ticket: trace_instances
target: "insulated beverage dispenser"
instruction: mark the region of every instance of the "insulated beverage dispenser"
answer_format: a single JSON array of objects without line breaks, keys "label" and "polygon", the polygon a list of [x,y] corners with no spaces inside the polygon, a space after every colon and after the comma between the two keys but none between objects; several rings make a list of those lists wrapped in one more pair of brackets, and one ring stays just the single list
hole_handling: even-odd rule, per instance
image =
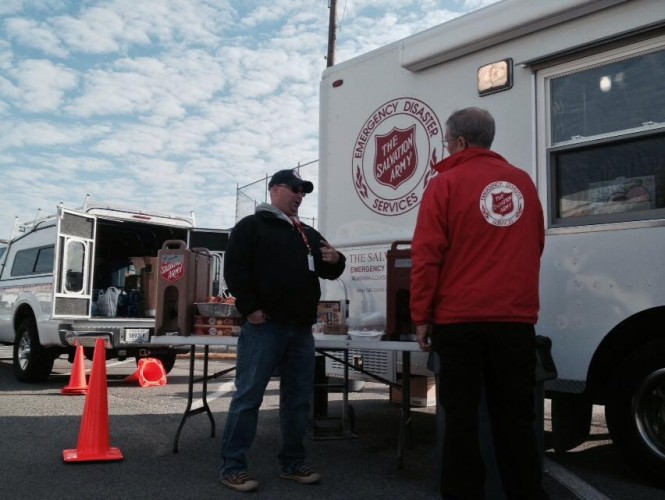
[{"label": "insulated beverage dispenser", "polygon": [[158,272],[155,335],[189,335],[191,331],[197,302],[205,302],[211,291],[211,267],[212,257],[207,249],[203,248],[188,249],[185,242],[180,240],[167,240],[158,253]]},{"label": "insulated beverage dispenser", "polygon": [[395,241],[387,253],[387,290],[386,294],[387,300],[386,313],[387,317],[386,326],[386,340],[415,340],[415,327],[411,321],[409,305],[410,299],[411,250],[411,241]]}]

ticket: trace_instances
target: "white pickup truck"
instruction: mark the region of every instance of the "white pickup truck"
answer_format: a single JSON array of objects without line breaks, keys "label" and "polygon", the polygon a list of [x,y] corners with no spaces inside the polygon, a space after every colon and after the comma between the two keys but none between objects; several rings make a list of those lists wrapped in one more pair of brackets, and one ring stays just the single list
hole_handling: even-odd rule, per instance
[{"label": "white pickup truck", "polygon": [[[87,198],[84,207],[71,211],[60,206],[55,214],[15,226],[9,238],[0,247],[0,343],[13,346],[13,364],[15,374],[19,381],[32,382],[43,381],[50,375],[55,359],[66,353],[72,362],[76,344],[85,345],[86,356],[90,357],[95,338],[104,338],[108,359],[151,356],[161,360],[167,373],[173,366],[178,351],[168,347],[158,348],[147,346],[155,332],[156,271],[151,269],[164,242],[171,240],[183,240],[191,247],[206,247],[213,256],[211,295],[218,284],[221,273],[221,254],[228,239],[228,231],[195,228],[194,218],[159,215],[119,208],[87,204]],[[110,289],[120,294],[121,299],[114,302],[115,311],[100,311],[97,305],[99,294]]]}]

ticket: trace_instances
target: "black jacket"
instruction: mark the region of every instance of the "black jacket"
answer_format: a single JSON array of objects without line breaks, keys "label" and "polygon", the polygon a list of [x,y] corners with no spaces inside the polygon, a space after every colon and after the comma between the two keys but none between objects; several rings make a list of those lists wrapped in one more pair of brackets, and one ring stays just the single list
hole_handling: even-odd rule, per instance
[{"label": "black jacket", "polygon": [[259,208],[256,213],[242,219],[231,232],[224,260],[224,276],[228,289],[236,299],[236,307],[245,316],[260,308],[272,320],[283,323],[315,324],[317,317],[317,306],[321,294],[319,278],[335,279],[341,275],[345,266],[345,256],[340,253],[339,261],[335,264],[324,263],[321,259],[320,244],[324,239],[320,233],[306,224],[302,224],[311,248],[316,272],[308,270],[308,251],[300,231],[287,221],[281,218],[272,210]]}]

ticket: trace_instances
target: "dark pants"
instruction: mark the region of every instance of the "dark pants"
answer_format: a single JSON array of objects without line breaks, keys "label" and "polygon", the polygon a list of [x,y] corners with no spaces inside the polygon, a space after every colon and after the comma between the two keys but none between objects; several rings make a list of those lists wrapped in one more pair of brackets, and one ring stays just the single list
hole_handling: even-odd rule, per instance
[{"label": "dark pants", "polygon": [[442,457],[442,497],[453,499],[484,499],[485,468],[481,455],[479,439],[479,409],[481,394],[484,385],[497,463],[506,498],[512,500],[537,498],[539,474],[536,439],[533,428],[536,350],[535,345],[535,331],[533,325],[521,323],[466,323],[447,325],[435,325],[433,332],[433,349],[439,355],[441,365],[438,383],[438,396],[445,412],[445,424]]}]

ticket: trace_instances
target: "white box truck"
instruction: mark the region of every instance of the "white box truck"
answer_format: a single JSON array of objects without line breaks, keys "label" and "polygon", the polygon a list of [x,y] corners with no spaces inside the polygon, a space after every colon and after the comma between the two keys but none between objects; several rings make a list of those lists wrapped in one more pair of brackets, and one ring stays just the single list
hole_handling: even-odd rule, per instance
[{"label": "white box truck", "polygon": [[[320,229],[347,257],[347,269],[342,277],[349,299],[349,328],[384,330],[386,323],[386,253],[394,241],[410,241],[423,191],[435,173],[430,167],[443,157],[444,120],[456,109],[474,105],[491,111],[498,125],[493,149],[533,176],[545,210],[546,244],[542,259],[540,316],[536,332],[550,338],[559,378],[546,384],[546,394],[552,403],[553,445],[558,452],[570,449],[587,439],[593,404],[603,405],[613,442],[632,465],[661,482],[665,476],[665,166],[665,3],[661,0],[505,0],[324,70],[320,90]],[[325,288],[325,298],[339,298],[340,290],[333,283]]]},{"label": "white box truck", "polygon": [[13,346],[13,368],[18,380],[29,382],[43,381],[50,375],[55,359],[64,354],[73,362],[75,346],[81,345],[91,360],[96,338],[104,338],[108,359],[151,356],[160,359],[168,374],[176,359],[176,348],[150,346],[150,339],[155,333],[157,301],[158,253],[169,241],[185,241],[190,248],[207,248],[211,259],[210,294],[216,293],[220,286],[223,253],[230,231],[196,228],[193,217],[169,216],[118,207],[88,203],[87,197],[82,208],[70,209],[58,206],[57,213],[20,224],[14,224],[11,237],[0,245],[0,343]]}]

